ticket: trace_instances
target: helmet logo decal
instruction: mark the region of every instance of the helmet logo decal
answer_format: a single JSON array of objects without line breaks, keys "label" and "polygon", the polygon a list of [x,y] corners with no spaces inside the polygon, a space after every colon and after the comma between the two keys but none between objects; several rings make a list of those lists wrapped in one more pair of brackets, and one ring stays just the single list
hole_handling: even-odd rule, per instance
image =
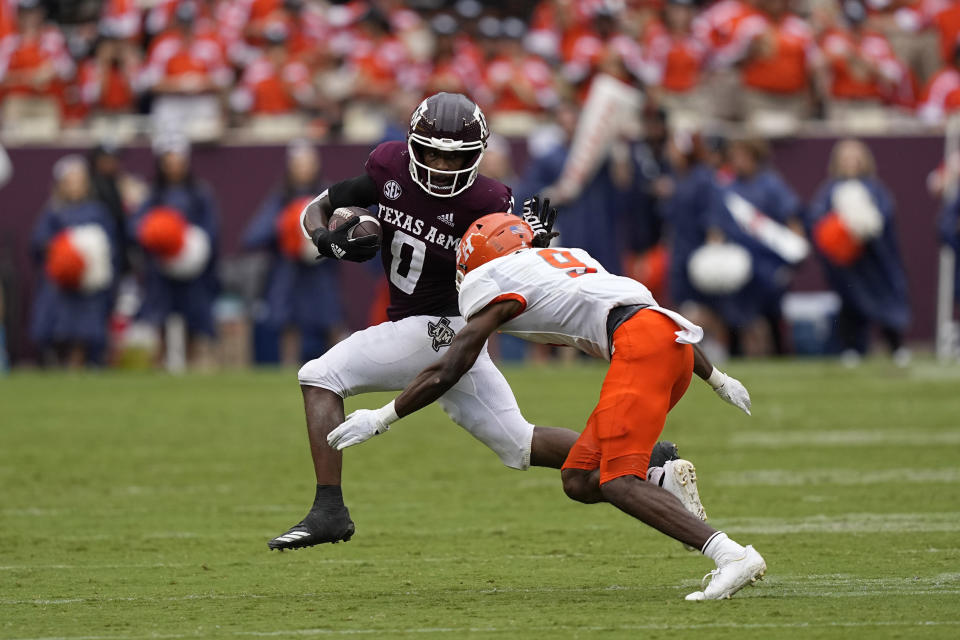
[{"label": "helmet logo decal", "polygon": [[472,243],[473,236],[478,234],[471,234],[468,236],[461,239],[458,250],[462,258],[459,262],[466,263],[475,250]]},{"label": "helmet logo decal", "polygon": [[426,113],[428,106],[428,99],[426,99],[421,102],[419,106],[413,113],[411,119],[410,126],[411,130],[415,129],[421,117]]},{"label": "helmet logo decal", "polygon": [[384,196],[390,200],[395,200],[400,197],[402,190],[399,184],[396,180],[389,180],[384,184],[383,191]]}]

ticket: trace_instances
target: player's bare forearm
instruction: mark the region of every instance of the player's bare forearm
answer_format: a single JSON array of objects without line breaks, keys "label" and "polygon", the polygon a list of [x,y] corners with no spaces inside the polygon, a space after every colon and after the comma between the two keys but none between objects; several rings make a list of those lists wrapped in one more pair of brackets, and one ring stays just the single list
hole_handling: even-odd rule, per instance
[{"label": "player's bare forearm", "polygon": [[319,228],[326,228],[331,215],[338,207],[357,206],[366,208],[378,202],[378,187],[368,175],[364,174],[359,176],[336,183],[323,192],[308,205],[303,220],[303,225],[309,235]]},{"label": "player's bare forearm", "polygon": [[712,364],[698,344],[693,345],[694,355],[694,373],[703,380],[707,380],[712,373],[714,368]]},{"label": "player's bare forearm", "polygon": [[325,193],[307,205],[303,219],[303,225],[306,231],[311,235],[317,228],[326,228],[331,212],[332,214],[333,208],[328,195]]},{"label": "player's bare forearm", "polygon": [[395,400],[394,408],[398,416],[403,417],[420,409],[435,401],[454,386],[467,371],[474,365],[490,335],[494,333],[499,326],[514,316],[520,309],[520,304],[512,299],[490,305],[472,317],[463,329],[458,333],[442,358],[422,371],[404,390]]}]

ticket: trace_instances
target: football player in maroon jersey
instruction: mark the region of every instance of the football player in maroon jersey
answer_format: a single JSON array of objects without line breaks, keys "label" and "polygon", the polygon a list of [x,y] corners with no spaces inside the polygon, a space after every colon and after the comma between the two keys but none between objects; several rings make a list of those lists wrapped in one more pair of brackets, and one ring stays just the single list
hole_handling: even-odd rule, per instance
[{"label": "football player in maroon jersey", "polygon": [[[317,483],[314,505],[302,521],[267,544],[272,549],[291,549],[350,539],[355,529],[341,493],[342,454],[328,446],[327,434],[344,421],[343,399],[362,392],[403,389],[421,370],[438,359],[464,323],[459,314],[455,284],[457,243],[473,221],[492,212],[512,212],[513,200],[510,188],[477,172],[489,133],[481,109],[463,94],[438,93],[425,99],[413,113],[406,142],[385,142],[371,152],[362,175],[333,185],[310,203],[301,215],[303,227],[324,257],[364,262],[379,253],[390,287],[389,321],[355,333],[298,371]],[[453,420],[494,451],[506,466],[520,470],[532,465],[559,468],[579,434],[571,430],[536,426],[523,419],[511,389],[484,349],[474,366],[438,403]],[[382,247],[373,235],[348,239],[351,221],[331,232],[326,228],[330,216],[337,207],[375,205],[382,230]]]}]

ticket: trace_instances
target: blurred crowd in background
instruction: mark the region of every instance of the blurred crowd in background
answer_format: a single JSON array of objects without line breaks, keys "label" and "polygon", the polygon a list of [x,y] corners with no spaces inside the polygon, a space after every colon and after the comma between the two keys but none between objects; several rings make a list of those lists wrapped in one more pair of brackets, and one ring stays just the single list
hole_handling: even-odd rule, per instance
[{"label": "blurred crowd in background", "polygon": [[[298,216],[306,200],[327,187],[316,146],[326,142],[404,139],[412,109],[424,95],[443,90],[466,93],[483,107],[493,132],[480,171],[512,187],[517,202],[540,192],[559,204],[559,244],[585,248],[610,271],[642,280],[658,299],[705,327],[712,357],[835,353],[855,365],[878,335],[898,365],[911,359],[903,339],[911,318],[906,276],[897,241],[895,206],[867,146],[852,136],[836,144],[816,196],[804,203],[771,164],[767,139],[817,119],[856,132],[897,123],[937,123],[960,104],[960,3],[937,0],[832,1],[546,0],[537,3],[422,0],[333,3],[305,0],[0,0],[0,124],[5,142],[63,136],[74,126],[102,142],[87,154],[67,154],[54,165],[52,194],[36,225],[30,247],[39,278],[28,329],[38,363],[52,365],[123,365],[135,352],[145,354],[144,364],[172,367],[304,361],[320,354],[346,331],[342,265],[320,260],[299,229]],[[240,256],[222,255],[217,195],[191,167],[191,147],[236,134],[290,142],[273,190],[255,212],[227,212],[248,221]],[[589,175],[572,191],[564,178],[591,88],[602,75],[643,92],[634,127],[620,126]],[[819,260],[831,293],[805,302],[819,322],[814,337],[799,335],[788,321],[788,294],[798,266],[809,258]],[[152,175],[134,175],[122,166],[120,149],[147,133],[156,164]],[[503,358],[554,358],[558,354],[501,336],[492,349]],[[946,193],[939,239],[956,248],[960,203]],[[385,282],[370,291],[369,323],[385,319]],[[943,170],[931,173],[930,187],[939,199],[947,181]],[[512,147],[524,140],[526,161],[516,166]],[[240,355],[223,356],[226,342],[238,345]],[[738,121],[736,130],[715,125]]]},{"label": "blurred crowd in background", "polygon": [[605,73],[645,90],[648,99],[664,107],[675,125],[699,128],[711,122],[742,121],[766,134],[787,134],[811,119],[879,131],[892,122],[935,123],[960,105],[960,3],[952,0],[547,0],[537,2],[456,0],[357,0],[343,3],[309,0],[0,0],[0,118],[6,135],[27,138],[57,137],[65,129],[109,130],[113,136],[133,135],[166,122],[176,122],[196,140],[218,139],[238,125],[246,136],[333,138],[368,141],[379,139],[392,115],[408,112],[423,96],[442,90],[470,94],[487,113],[493,129],[507,135],[522,133],[566,103],[583,100],[596,73]]},{"label": "blurred crowd in background", "polygon": [[[820,189],[808,203],[801,200],[770,163],[767,143],[758,138],[707,137],[669,128],[663,110],[643,108],[644,135],[634,141],[619,141],[579,193],[559,201],[558,244],[585,248],[612,272],[642,280],[662,303],[676,308],[707,329],[707,347],[714,357],[836,353],[853,366],[875,346],[903,366],[911,359],[903,339],[911,317],[906,275],[899,249],[894,201],[878,175],[870,149],[856,138],[843,139],[834,146]],[[250,202],[239,255],[224,256],[219,249],[222,222],[216,195],[191,168],[191,146],[184,136],[169,135],[154,141],[155,174],[142,177],[128,174],[119,163],[116,149],[100,146],[87,155],[67,154],[54,165],[52,197],[36,222],[30,246],[40,280],[31,312],[30,335],[40,364],[72,366],[121,364],[139,349],[145,366],[192,367],[303,362],[320,354],[345,333],[342,263],[316,260],[316,250],[300,231],[299,212],[325,186],[316,145],[302,139],[289,144],[274,188],[261,204]],[[556,190],[578,117],[572,112],[549,131],[541,130],[529,142],[534,152],[518,175],[506,139],[492,135],[480,171],[511,186],[517,199]],[[819,260],[829,289],[805,301],[817,335],[799,334],[787,300],[798,265],[809,259]],[[386,285],[376,260],[362,264],[372,285],[351,303],[364,305],[367,324],[385,320]],[[503,359],[564,357],[501,335],[491,349]],[[954,198],[941,214],[942,241],[957,247],[959,201]],[[181,353],[182,363],[170,364],[170,353]],[[240,352],[224,357],[223,344]],[[883,337],[883,344],[871,345],[872,336]]]}]

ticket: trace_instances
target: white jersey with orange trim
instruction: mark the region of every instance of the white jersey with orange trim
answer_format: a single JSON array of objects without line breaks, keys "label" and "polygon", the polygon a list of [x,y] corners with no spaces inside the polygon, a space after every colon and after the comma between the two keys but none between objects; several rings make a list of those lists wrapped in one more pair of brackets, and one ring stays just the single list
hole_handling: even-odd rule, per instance
[{"label": "white jersey with orange trim", "polygon": [[650,291],[638,281],[609,273],[584,250],[575,248],[552,248],[528,249],[492,260],[469,272],[460,285],[459,305],[462,316],[467,320],[494,302],[513,299],[521,303],[522,309],[518,315],[501,326],[500,331],[534,342],[572,346],[592,356],[609,360],[611,355],[606,330],[607,315],[616,306],[642,304],[671,318],[678,326],[676,342],[695,345],[703,338],[703,330],[676,312],[658,306]]}]

